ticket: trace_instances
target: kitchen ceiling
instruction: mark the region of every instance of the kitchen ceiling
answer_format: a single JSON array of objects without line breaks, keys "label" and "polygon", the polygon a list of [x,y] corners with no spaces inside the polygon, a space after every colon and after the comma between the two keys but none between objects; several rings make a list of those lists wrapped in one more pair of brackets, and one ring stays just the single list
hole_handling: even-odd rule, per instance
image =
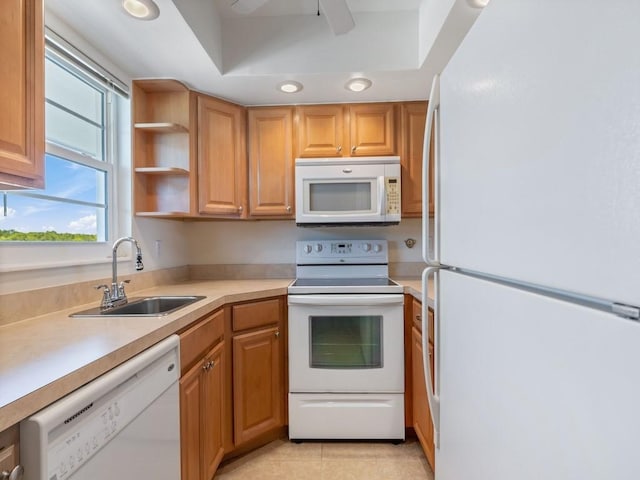
[{"label": "kitchen ceiling", "polygon": [[[181,80],[191,88],[225,98],[244,105],[375,101],[425,99],[434,73],[442,68],[442,55],[428,56],[420,52],[419,41],[426,33],[421,31],[420,9],[437,0],[346,0],[356,25],[350,32],[335,36],[322,13],[318,16],[318,0],[269,0],[250,14],[238,14],[230,7],[234,0],[155,0],[160,9],[160,16],[152,21],[139,21],[124,13],[120,0],[87,1],[83,0],[45,0],[47,22],[55,25],[61,22],[86,40],[114,64],[133,78],[163,77]],[[349,92],[344,86],[353,76],[372,79],[372,87],[360,93]],[[296,80],[304,85],[302,92],[288,95],[275,89],[283,80]]]}]

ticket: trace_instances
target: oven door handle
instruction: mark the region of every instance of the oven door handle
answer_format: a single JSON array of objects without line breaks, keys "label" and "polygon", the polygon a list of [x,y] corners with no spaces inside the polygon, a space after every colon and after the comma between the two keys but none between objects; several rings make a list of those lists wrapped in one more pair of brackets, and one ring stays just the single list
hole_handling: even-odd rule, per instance
[{"label": "oven door handle", "polygon": [[368,294],[352,295],[346,294],[334,295],[325,294],[321,295],[288,295],[288,305],[307,305],[330,306],[361,306],[384,305],[402,305],[405,297],[401,294],[386,294],[382,295]]}]

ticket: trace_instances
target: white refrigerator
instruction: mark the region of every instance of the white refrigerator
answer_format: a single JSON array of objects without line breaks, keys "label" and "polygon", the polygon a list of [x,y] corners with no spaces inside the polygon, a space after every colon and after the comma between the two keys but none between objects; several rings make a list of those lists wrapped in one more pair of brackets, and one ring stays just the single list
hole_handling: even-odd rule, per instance
[{"label": "white refrigerator", "polygon": [[[423,219],[423,254],[429,267],[424,274],[435,282],[436,349],[435,388],[428,391],[436,433],[436,480],[640,480],[640,148],[640,0],[492,0],[481,14],[441,75],[434,80],[428,109],[427,132],[435,128],[435,216],[431,225],[428,218]],[[429,199],[429,181],[424,179],[423,198]],[[429,172],[427,157],[423,170]]]}]

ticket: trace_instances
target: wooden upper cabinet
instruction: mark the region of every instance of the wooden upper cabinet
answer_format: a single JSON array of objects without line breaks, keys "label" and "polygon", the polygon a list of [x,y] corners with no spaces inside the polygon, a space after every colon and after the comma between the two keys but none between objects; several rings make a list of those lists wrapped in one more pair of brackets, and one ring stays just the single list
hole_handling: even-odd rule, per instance
[{"label": "wooden upper cabinet", "polygon": [[44,184],[44,57],[43,0],[3,0],[0,4],[0,173],[0,189],[23,188],[42,188]]},{"label": "wooden upper cabinet", "polygon": [[[402,200],[402,217],[420,217],[422,213],[422,172],[425,124],[426,120],[426,110],[427,102],[408,102],[402,105],[401,112],[401,170]],[[432,210],[432,202],[430,202],[430,213]]]},{"label": "wooden upper cabinet", "polygon": [[238,218],[246,216],[247,190],[247,173],[245,108],[209,96],[199,95],[197,102],[198,126],[198,172],[199,212],[207,215]]},{"label": "wooden upper cabinet", "polygon": [[348,154],[349,148],[345,142],[344,113],[344,105],[310,105],[297,107],[296,111],[298,120],[297,137],[297,156],[302,157],[339,157]]},{"label": "wooden upper cabinet", "polygon": [[249,175],[250,209],[249,216],[254,217],[274,217],[289,218],[294,216],[294,169],[293,146],[293,123],[294,109],[290,107],[249,108],[248,117],[249,145]]},{"label": "wooden upper cabinet", "polygon": [[370,103],[368,104],[354,104],[349,106],[349,127],[350,151],[344,155],[361,156],[393,155],[397,153],[396,138],[395,103]]}]

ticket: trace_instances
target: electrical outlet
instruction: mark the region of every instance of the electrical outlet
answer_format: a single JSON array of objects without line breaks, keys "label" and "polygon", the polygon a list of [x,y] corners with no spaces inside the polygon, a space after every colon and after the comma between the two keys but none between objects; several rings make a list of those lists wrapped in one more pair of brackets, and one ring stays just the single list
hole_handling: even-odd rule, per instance
[{"label": "electrical outlet", "polygon": [[162,241],[160,240],[155,240],[154,244],[155,256],[158,259],[160,259],[161,255],[161,249]]}]

